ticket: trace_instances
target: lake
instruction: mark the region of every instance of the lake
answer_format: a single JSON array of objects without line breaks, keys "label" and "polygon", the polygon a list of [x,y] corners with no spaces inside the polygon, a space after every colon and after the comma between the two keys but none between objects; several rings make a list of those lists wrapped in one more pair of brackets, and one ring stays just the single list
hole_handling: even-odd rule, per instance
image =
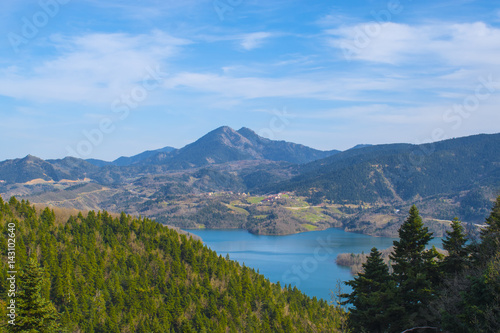
[{"label": "lake", "polygon": [[[334,262],[339,253],[369,253],[372,248],[384,249],[390,247],[397,238],[378,237],[346,232],[340,229],[331,228],[323,231],[316,231],[284,236],[270,236],[254,235],[244,230],[212,230],[200,229],[188,231],[201,237],[207,246],[223,256],[229,253],[230,258],[257,270],[272,282],[280,281],[281,285],[292,284],[311,297],[315,296],[330,301],[331,297],[330,290],[336,289],[337,281],[346,281],[352,279],[350,268],[339,266]],[[433,243],[440,247],[441,239],[434,239]],[[348,291],[347,287],[343,285],[344,291]]]}]

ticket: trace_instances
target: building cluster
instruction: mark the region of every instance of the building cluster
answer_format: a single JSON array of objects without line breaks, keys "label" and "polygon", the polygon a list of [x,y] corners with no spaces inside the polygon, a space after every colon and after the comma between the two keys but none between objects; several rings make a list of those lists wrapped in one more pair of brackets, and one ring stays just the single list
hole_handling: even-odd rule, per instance
[{"label": "building cluster", "polygon": [[290,193],[288,192],[280,192],[282,193],[274,194],[270,195],[266,197],[266,198],[261,201],[262,203],[267,202],[273,202],[278,200],[282,198],[283,195],[290,195]]}]

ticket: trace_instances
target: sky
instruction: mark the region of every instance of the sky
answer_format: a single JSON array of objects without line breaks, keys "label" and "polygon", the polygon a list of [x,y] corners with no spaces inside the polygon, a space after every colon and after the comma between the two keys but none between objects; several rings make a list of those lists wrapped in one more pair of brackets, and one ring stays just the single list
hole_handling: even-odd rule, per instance
[{"label": "sky", "polygon": [[320,150],[347,149],[358,144],[411,143],[417,144],[482,133],[500,133],[500,2],[487,0],[389,0],[318,1],[278,0],[259,1],[247,0],[105,0],[15,0],[0,3],[0,160],[24,157],[29,154],[48,159],[70,156],[109,160],[167,146],[180,148],[218,127],[227,125],[235,129],[246,127],[267,138],[300,143]]}]

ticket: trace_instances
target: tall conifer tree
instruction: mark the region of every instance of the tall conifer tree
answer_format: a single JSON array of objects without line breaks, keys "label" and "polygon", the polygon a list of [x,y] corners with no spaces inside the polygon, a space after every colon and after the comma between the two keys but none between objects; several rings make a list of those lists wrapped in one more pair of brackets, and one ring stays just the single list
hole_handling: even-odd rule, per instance
[{"label": "tall conifer tree", "polygon": [[486,228],[482,229],[481,233],[481,237],[482,243],[480,249],[483,256],[490,258],[494,256],[499,252],[500,246],[500,196],[498,196],[495,203],[493,208],[489,216],[485,222]]},{"label": "tall conifer tree", "polygon": [[56,332],[60,326],[59,321],[59,315],[51,301],[42,297],[42,286],[44,282],[44,275],[43,270],[39,267],[38,262],[35,258],[30,258],[19,277],[19,291],[17,299],[19,308],[16,323],[12,328],[12,332],[32,332],[51,333]]},{"label": "tall conifer tree", "polygon": [[381,257],[381,253],[373,247],[370,254],[367,258],[367,262],[362,265],[364,271],[352,280],[345,283],[353,288],[352,294],[345,294],[340,296],[348,299],[343,304],[351,303],[354,307],[351,311],[349,321],[352,328],[357,332],[386,332],[390,326],[390,317],[395,309],[394,296],[395,291],[394,284],[389,273],[388,267]]},{"label": "tall conifer tree", "polygon": [[394,241],[394,251],[390,257],[393,262],[394,277],[398,287],[398,302],[404,309],[405,315],[397,319],[402,330],[416,325],[428,324],[426,309],[435,295],[435,280],[438,275],[438,269],[436,261],[438,254],[435,249],[429,250],[425,250],[433,236],[424,225],[417,208],[414,204],[410,209],[408,217],[399,229],[400,241]]},{"label": "tall conifer tree", "polygon": [[466,244],[468,240],[461,222],[457,217],[452,221],[451,226],[452,230],[446,232],[447,236],[443,240],[443,249],[447,251],[448,255],[444,259],[441,265],[443,272],[447,274],[454,274],[462,272],[467,267],[469,252]]}]

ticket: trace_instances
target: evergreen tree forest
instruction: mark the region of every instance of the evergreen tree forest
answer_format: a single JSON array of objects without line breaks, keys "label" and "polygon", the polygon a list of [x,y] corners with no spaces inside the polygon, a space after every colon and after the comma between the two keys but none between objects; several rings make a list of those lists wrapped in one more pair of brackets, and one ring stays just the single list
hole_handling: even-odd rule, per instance
[{"label": "evergreen tree forest", "polygon": [[378,250],[373,248],[360,274],[346,284],[352,287],[352,293],[340,295],[346,300],[342,304],[351,306],[348,321],[350,329],[354,332],[417,332],[496,333],[500,332],[500,195],[477,238],[467,234],[460,220],[454,219],[451,224],[451,228],[443,239],[443,249],[449,253],[443,257],[433,248],[426,247],[433,236],[424,225],[415,206],[410,209],[408,217],[399,230],[399,240],[394,242],[394,248],[389,266],[384,263]]},{"label": "evergreen tree forest", "polygon": [[81,213],[64,221],[48,208],[40,212],[28,203],[12,197],[7,203],[0,197],[0,248],[5,257],[8,252],[8,236],[14,232],[16,241],[15,262],[17,273],[16,326],[8,324],[9,284],[7,271],[13,271],[3,259],[0,277],[0,332],[96,332],[108,333],[121,332],[287,332],[338,332],[343,311],[323,300],[311,299],[294,287],[272,283],[252,269],[218,255],[200,242],[149,219],[131,217],[124,214],[113,216],[106,212],[90,212],[85,216]]}]

